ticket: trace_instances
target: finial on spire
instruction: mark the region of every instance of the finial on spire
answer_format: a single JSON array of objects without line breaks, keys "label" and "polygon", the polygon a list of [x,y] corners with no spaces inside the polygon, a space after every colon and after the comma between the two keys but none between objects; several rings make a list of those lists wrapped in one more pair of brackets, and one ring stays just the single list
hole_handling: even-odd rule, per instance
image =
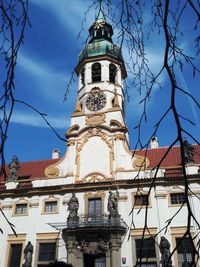
[{"label": "finial on spire", "polygon": [[98,13],[96,19],[96,21],[106,21],[106,18],[102,8],[102,0],[99,0],[99,8]]}]

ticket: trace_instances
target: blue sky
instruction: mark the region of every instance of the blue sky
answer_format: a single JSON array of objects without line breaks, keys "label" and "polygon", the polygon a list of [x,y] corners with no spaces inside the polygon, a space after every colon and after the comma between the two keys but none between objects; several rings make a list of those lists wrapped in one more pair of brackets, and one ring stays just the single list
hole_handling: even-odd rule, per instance
[{"label": "blue sky", "polygon": [[[84,25],[84,30],[81,35],[81,38],[77,39],[78,34],[81,28],[81,23],[84,13],[92,2],[88,0],[30,0],[29,16],[32,27],[27,27],[25,35],[25,42],[19,53],[15,77],[15,97],[28,103],[44,113],[48,114],[47,118],[62,138],[70,125],[70,115],[74,110],[77,88],[77,81],[73,83],[67,96],[67,101],[63,102],[66,85],[69,80],[71,73],[76,65],[79,54],[83,48],[83,43],[86,39],[88,34],[87,30],[95,19],[95,11],[91,10]],[[20,104],[16,104],[11,124],[9,130],[5,154],[7,162],[10,162],[13,154],[18,156],[20,161],[27,161],[39,159],[47,159],[51,158],[51,152],[53,148],[59,148],[63,156],[66,149],[66,144],[57,138],[50,128],[49,129],[38,114],[26,107]],[[159,117],[169,103],[169,85],[164,73],[159,81],[163,84],[163,89],[155,88],[148,106],[148,122],[143,127],[142,136],[144,141],[151,135],[153,127]],[[142,111],[142,106],[138,104],[141,98],[137,91],[132,84],[131,76],[128,81],[130,86],[129,93],[129,101],[126,101],[126,119],[130,134],[130,139],[131,147],[133,147],[137,138],[137,133],[133,129],[137,122]],[[152,70],[156,72],[162,64],[163,40],[155,34],[148,42],[147,48],[149,63]],[[198,139],[200,130],[199,111],[188,98],[184,98],[180,96],[177,100],[181,114],[185,114],[194,120],[196,127],[192,127],[186,123],[185,125]],[[177,68],[177,76],[185,90],[192,93],[199,99],[199,86],[200,80],[198,76],[196,79],[191,79],[191,73],[188,67],[186,67],[183,74]],[[157,136],[161,146],[168,146],[176,133],[173,124],[173,118],[169,117],[162,126]],[[190,47],[190,41],[192,29],[191,18],[189,13],[185,21],[185,36],[181,44],[189,53],[194,54]],[[129,62],[129,58],[126,46],[123,46],[123,54],[126,62]],[[149,19],[147,14],[146,19],[146,24],[148,24]]]}]

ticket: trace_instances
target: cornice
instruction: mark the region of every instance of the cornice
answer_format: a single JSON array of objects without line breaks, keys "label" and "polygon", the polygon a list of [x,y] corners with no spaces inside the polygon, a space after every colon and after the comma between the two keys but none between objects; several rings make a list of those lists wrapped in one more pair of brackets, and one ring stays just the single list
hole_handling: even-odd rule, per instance
[{"label": "cornice", "polygon": [[[150,186],[153,181],[155,186],[169,186],[178,184],[179,185],[184,185],[184,180],[182,175],[178,177],[158,177],[155,179],[151,178],[137,179],[110,180],[95,182],[88,182],[63,185],[49,186],[39,187],[23,188],[9,189],[11,190],[1,189],[0,191],[1,199],[5,199],[6,197],[13,198],[24,196],[22,197],[28,196],[41,195],[52,194],[62,194],[74,192],[81,192],[99,190],[113,190],[123,188],[121,189],[138,188],[138,182],[141,187],[146,187]],[[191,185],[191,183],[200,183],[200,174],[191,175],[187,176],[188,181]]]},{"label": "cornice", "polygon": [[121,127],[117,127],[113,128],[105,125],[88,125],[90,126],[86,126],[80,130],[76,132],[68,133],[68,132],[65,134],[66,138],[77,137],[81,135],[85,132],[89,130],[90,129],[96,128],[97,127],[107,131],[111,133],[121,132],[125,133],[129,132],[128,131],[127,127],[123,126]]}]

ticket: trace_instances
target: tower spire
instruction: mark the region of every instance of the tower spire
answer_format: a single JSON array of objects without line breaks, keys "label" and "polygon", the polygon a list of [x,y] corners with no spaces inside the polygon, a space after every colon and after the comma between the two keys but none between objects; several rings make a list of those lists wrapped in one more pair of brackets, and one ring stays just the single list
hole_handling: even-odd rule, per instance
[{"label": "tower spire", "polygon": [[96,19],[96,21],[105,21],[106,23],[106,18],[102,8],[102,0],[99,0],[99,8],[98,13]]}]

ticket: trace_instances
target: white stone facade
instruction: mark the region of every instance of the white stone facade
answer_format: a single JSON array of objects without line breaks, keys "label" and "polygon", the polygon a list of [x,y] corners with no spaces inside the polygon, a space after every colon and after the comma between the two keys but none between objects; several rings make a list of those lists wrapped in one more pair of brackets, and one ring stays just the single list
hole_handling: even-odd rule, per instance
[{"label": "white stone facade", "polygon": [[[55,253],[52,257],[60,260],[72,262],[74,266],[85,267],[129,267],[136,266],[136,262],[138,250],[138,242],[143,238],[153,236],[156,242],[152,243],[156,251],[151,247],[153,254],[148,259],[143,257],[144,266],[160,266],[160,260],[161,256],[158,245],[163,234],[171,244],[171,252],[176,245],[177,238],[181,237],[186,230],[188,214],[188,209],[185,203],[180,210],[184,189],[182,176],[171,175],[167,176],[167,172],[174,168],[174,165],[162,166],[157,171],[151,167],[152,158],[144,157],[145,153],[131,151],[129,147],[128,134],[124,117],[124,103],[123,80],[126,76],[123,67],[123,60],[106,54],[102,56],[89,57],[81,61],[77,67],[77,73],[79,78],[78,87],[77,105],[71,119],[71,126],[67,133],[67,150],[64,157],[47,165],[37,177],[12,181],[2,182],[0,202],[1,208],[5,216],[12,224],[18,236],[15,235],[5,218],[1,216],[1,228],[3,232],[0,236],[0,267],[11,267],[12,249],[16,249],[15,245],[20,244],[18,248],[21,252],[17,267],[22,267],[24,255],[23,251],[28,241],[33,244],[32,267],[45,266],[51,259],[47,261],[42,256],[40,248],[44,244],[55,244]],[[98,205],[99,216],[107,216],[112,221],[113,217],[109,214],[108,205],[110,191],[117,193],[118,212],[126,226],[126,233],[116,226],[110,230],[102,229],[109,236],[96,237],[95,231],[84,229],[83,236],[93,244],[105,239],[106,249],[101,253],[105,259],[102,265],[94,260],[99,259],[99,252],[91,255],[82,249],[79,240],[83,241],[78,234],[82,226],[78,225],[72,234],[69,229],[68,218],[69,214],[68,204],[73,192],[79,200],[78,218],[85,218],[93,220],[89,213],[90,205]],[[200,190],[199,181],[199,162],[189,164],[185,169],[190,180],[190,189],[189,200],[196,219],[200,223],[200,215],[198,211]],[[95,87],[106,96],[106,103],[103,107],[97,105],[95,111],[89,110],[86,105],[86,99]],[[101,76],[100,81],[92,81],[92,67],[94,63],[101,63]],[[191,232],[193,236],[197,236],[193,243],[198,243],[198,228],[195,220],[191,220]],[[173,266],[180,267],[180,258],[184,255],[176,251],[172,256]],[[114,82],[110,82],[109,69],[111,63],[115,65],[117,70]],[[158,142],[153,147],[156,158],[159,151]],[[53,158],[59,158],[58,151],[54,151]],[[94,261],[87,266],[87,257]],[[167,223],[170,218],[174,218],[167,228]],[[81,72],[84,67],[84,83]],[[93,105],[97,104],[99,100],[94,100]],[[145,224],[149,229],[144,231]],[[96,231],[101,233],[97,225]]]}]

